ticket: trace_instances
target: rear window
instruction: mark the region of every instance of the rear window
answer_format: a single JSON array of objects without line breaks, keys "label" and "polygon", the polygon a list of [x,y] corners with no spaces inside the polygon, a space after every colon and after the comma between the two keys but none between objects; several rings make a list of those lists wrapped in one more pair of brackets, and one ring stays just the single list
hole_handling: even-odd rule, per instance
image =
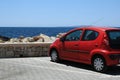
[{"label": "rear window", "polygon": [[109,41],[111,48],[118,49],[120,49],[120,30],[109,30],[111,31],[106,31],[109,39]]}]

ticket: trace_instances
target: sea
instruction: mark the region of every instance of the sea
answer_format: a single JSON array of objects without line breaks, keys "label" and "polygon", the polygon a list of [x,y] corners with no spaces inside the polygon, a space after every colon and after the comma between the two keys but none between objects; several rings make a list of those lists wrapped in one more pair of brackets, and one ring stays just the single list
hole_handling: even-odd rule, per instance
[{"label": "sea", "polygon": [[63,33],[67,32],[72,29],[77,28],[75,27],[0,27],[0,36],[3,36],[11,38],[17,38],[21,36],[27,37],[31,37],[36,36],[42,34],[44,34],[50,36],[55,36],[59,33]]}]

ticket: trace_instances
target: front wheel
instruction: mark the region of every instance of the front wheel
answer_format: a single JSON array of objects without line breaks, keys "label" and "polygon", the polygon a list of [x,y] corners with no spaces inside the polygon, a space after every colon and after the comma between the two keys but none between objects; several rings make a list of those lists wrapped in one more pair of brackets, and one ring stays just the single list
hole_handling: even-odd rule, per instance
[{"label": "front wheel", "polygon": [[94,71],[101,72],[105,72],[107,68],[106,62],[104,58],[100,56],[96,56],[96,58],[95,56],[92,62],[93,66],[93,68],[96,70]]},{"label": "front wheel", "polygon": [[50,58],[51,56],[51,61],[56,62],[60,61],[59,60],[58,52],[56,50],[52,50],[51,53]]}]

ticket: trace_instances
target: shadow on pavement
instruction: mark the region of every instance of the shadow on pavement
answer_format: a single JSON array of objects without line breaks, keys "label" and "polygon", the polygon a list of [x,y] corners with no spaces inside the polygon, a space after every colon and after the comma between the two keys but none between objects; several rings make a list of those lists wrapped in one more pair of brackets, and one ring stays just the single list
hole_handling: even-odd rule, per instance
[{"label": "shadow on pavement", "polygon": [[[80,68],[88,70],[94,71],[94,70],[91,65],[87,65],[85,64],[79,63],[68,61],[62,61],[58,63],[68,66],[77,67],[75,68]],[[116,76],[120,75],[120,66],[112,66],[107,68],[109,69],[105,72],[103,74],[111,75]]]}]

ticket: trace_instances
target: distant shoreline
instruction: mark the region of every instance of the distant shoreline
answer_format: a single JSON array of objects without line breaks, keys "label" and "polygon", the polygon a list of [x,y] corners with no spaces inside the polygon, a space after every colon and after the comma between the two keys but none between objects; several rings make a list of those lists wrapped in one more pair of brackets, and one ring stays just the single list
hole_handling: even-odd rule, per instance
[{"label": "distant shoreline", "polygon": [[41,34],[41,33],[49,36],[55,36],[60,33],[64,33],[69,31],[70,30],[76,28],[74,27],[56,27],[58,28],[54,27],[0,27],[0,35],[11,38],[19,38],[21,36],[27,37],[31,37]]}]

